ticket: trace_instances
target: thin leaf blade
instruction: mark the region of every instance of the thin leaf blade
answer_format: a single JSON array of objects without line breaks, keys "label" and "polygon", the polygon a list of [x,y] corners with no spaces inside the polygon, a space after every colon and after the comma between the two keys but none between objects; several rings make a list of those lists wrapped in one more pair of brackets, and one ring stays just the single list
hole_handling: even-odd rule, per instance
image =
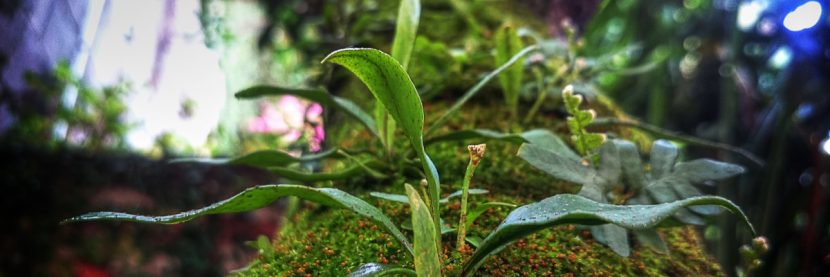
[{"label": "thin leaf blade", "polygon": [[294,196],[330,207],[347,209],[374,222],[391,234],[410,253],[414,253],[411,244],[390,219],[377,208],[358,198],[340,190],[332,188],[315,188],[298,185],[281,184],[283,185],[265,185],[250,188],[232,197],[202,208],[164,216],[149,216],[115,212],[97,212],[84,214],[64,220],[61,224],[91,221],[128,221],[145,223],[168,224],[176,224],[186,222],[199,217],[207,215],[246,212],[264,207],[285,196]]},{"label": "thin leaf blade", "polygon": [[416,272],[410,269],[394,265],[390,265],[374,263],[368,263],[362,265],[346,276],[351,277],[368,277],[391,276],[417,276]]}]

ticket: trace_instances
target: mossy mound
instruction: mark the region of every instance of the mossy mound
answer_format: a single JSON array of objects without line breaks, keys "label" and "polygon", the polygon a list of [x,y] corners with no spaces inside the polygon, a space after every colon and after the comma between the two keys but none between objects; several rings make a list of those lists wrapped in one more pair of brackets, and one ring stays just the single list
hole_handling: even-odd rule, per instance
[{"label": "mossy mound", "polygon": [[[488,259],[477,273],[482,276],[716,276],[723,275],[719,265],[705,253],[698,232],[692,227],[659,229],[669,247],[670,254],[661,254],[637,244],[633,238],[631,257],[620,257],[607,247],[594,241],[589,232],[579,226],[568,225],[548,229],[516,242],[497,255]],[[394,264],[412,268],[412,260],[396,241],[375,225],[345,210],[334,210],[307,203],[297,214],[291,215],[273,241],[273,253],[262,254],[243,275],[258,276],[341,276],[366,263]],[[556,180],[533,168],[516,156],[518,145],[505,142],[489,141],[485,158],[476,173],[473,187],[491,190],[490,194],[471,197],[471,207],[490,201],[498,201],[523,205],[560,193],[578,192],[579,186]],[[415,183],[418,179],[403,177],[398,180],[379,182],[363,178],[340,182],[336,186],[357,195],[380,208],[399,226],[410,219],[408,206],[370,197],[367,192],[375,190],[399,193],[403,191],[403,181]],[[444,194],[458,190],[468,157],[466,145],[475,141],[442,143],[429,146],[427,150],[440,170]],[[506,123],[507,114],[497,105],[468,105],[463,112],[454,116],[440,133],[468,128],[487,128],[505,132],[519,132]],[[451,233],[443,237],[445,270],[447,276],[457,276],[463,263],[472,253],[468,248],[463,253],[454,247],[455,235]],[[510,210],[504,208],[489,210],[477,219],[469,232],[469,236],[484,237],[499,224]],[[524,130],[546,128],[562,134],[562,119],[553,111],[538,116],[536,120],[525,125]],[[458,220],[459,200],[455,199],[442,208],[442,218],[453,227]],[[611,128],[604,131],[635,140],[641,145],[649,145],[651,139],[628,130]],[[624,117],[607,102],[599,101],[601,105],[593,105],[600,115]],[[445,109],[444,105],[425,106],[428,123]],[[366,146],[361,134],[355,133],[352,140],[342,143],[354,147]]]}]

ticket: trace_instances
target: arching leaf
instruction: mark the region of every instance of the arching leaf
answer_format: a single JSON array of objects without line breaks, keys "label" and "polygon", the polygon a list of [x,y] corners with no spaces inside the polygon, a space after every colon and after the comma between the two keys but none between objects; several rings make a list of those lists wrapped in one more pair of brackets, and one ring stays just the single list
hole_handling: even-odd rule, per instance
[{"label": "arching leaf", "polygon": [[356,197],[337,189],[331,188],[313,188],[305,186],[283,184],[285,185],[265,185],[250,188],[232,197],[203,208],[165,216],[149,216],[115,212],[97,212],[85,214],[64,220],[62,223],[68,223],[90,221],[127,221],[162,224],[175,224],[185,222],[195,218],[207,215],[246,212],[264,207],[285,196],[293,196],[335,208],[347,209],[374,222],[392,235],[409,253],[413,253],[412,245],[390,219],[377,208]]},{"label": "arching leaf", "polygon": [[670,217],[683,207],[699,205],[717,205],[729,210],[736,215],[754,231],[749,221],[743,212],[730,201],[720,197],[711,196],[697,197],[667,203],[652,205],[632,205],[624,206],[599,203],[578,195],[564,194],[547,198],[539,202],[526,205],[516,209],[492,232],[488,235],[465,265],[463,271],[463,276],[472,276],[485,259],[497,253],[517,240],[544,229],[561,224],[571,224],[598,225],[611,223],[627,229],[640,230],[653,228]]},{"label": "arching leaf", "polygon": [[337,153],[337,149],[333,148],[328,150],[317,153],[297,157],[283,151],[277,150],[262,150],[253,152],[234,158],[222,158],[218,159],[204,158],[183,158],[171,160],[170,163],[186,163],[190,162],[211,164],[220,165],[243,165],[266,169],[270,167],[282,167],[297,163],[315,161],[330,157]]}]

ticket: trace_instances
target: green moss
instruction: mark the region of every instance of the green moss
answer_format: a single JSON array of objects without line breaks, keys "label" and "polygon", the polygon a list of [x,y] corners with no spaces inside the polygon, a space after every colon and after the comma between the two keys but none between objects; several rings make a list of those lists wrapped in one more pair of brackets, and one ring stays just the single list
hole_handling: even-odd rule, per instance
[{"label": "green moss", "polygon": [[[517,242],[496,256],[488,259],[477,273],[482,276],[565,276],[571,274],[593,276],[720,276],[722,272],[718,264],[704,252],[697,231],[691,227],[664,229],[659,230],[669,244],[670,254],[664,255],[634,244],[631,257],[626,258],[618,256],[608,248],[594,241],[588,231],[575,226],[559,226],[538,233]],[[297,214],[288,219],[273,241],[273,254],[263,255],[246,271],[239,275],[262,276],[340,276],[365,263],[375,262],[412,267],[412,260],[393,239],[376,226],[344,210],[333,210],[309,204]],[[514,155],[519,146],[507,143],[491,141],[473,182],[473,187],[489,189],[491,193],[484,196],[472,196],[471,205],[492,201],[526,204],[558,193],[575,192],[580,186],[556,180],[533,168]],[[439,168],[445,194],[458,189],[468,158],[465,146],[476,141],[443,143],[430,146],[427,150]],[[341,188],[358,195],[380,208],[398,224],[410,219],[408,208],[403,205],[375,199],[365,194],[369,191],[376,190],[402,193],[403,179],[381,182],[363,178],[359,178],[336,184]],[[456,115],[440,133],[467,128],[485,128],[506,131],[513,128],[502,120],[508,115],[496,106],[480,105],[468,105],[463,113]],[[469,236],[484,237],[500,223],[510,210],[501,208],[489,210],[477,220],[469,232]],[[444,250],[445,272],[447,276],[456,276],[471,252],[462,254],[453,247],[454,233],[444,237]],[[542,115],[524,129],[547,128],[562,133],[561,119],[551,115]],[[458,219],[459,204],[457,199],[442,208],[442,218],[453,225]],[[626,130],[610,128],[603,131],[634,139],[641,145],[649,145],[649,137]],[[607,103],[594,107],[601,116],[624,116]],[[426,106],[428,117],[436,117],[444,109],[443,105]],[[361,139],[343,142],[347,145],[367,144]]]}]

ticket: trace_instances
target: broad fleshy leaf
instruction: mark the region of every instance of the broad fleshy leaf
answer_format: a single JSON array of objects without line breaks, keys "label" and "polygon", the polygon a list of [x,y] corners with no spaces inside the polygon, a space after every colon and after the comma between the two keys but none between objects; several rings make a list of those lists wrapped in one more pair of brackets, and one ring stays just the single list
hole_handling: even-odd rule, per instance
[{"label": "broad fleshy leaf", "polygon": [[390,265],[374,263],[368,263],[362,265],[346,276],[351,277],[369,277],[392,276],[417,276],[416,272],[410,269],[394,265]]},{"label": "broad fleshy leaf", "polygon": [[549,130],[539,129],[535,129],[523,133],[522,136],[527,142],[527,143],[535,145],[570,159],[579,160],[582,158],[577,154],[563,141],[556,135]]},{"label": "broad fleshy leaf", "polygon": [[415,189],[408,184],[404,184],[410,202],[411,218],[414,236],[414,258],[415,270],[419,276],[441,276],[441,263],[438,250],[439,240],[435,232],[436,228],[433,223],[429,210]]},{"label": "broad fleshy leaf", "polygon": [[162,224],[175,224],[185,222],[195,218],[207,215],[246,212],[264,207],[285,196],[293,196],[335,208],[347,209],[374,222],[392,235],[410,253],[414,254],[412,246],[406,238],[390,219],[377,208],[369,204],[361,199],[340,190],[332,188],[314,188],[305,186],[285,184],[281,185],[265,185],[250,188],[232,197],[200,209],[192,210],[176,214],[163,216],[149,216],[115,212],[99,212],[89,213],[67,219],[61,223],[68,223],[90,221],[126,221]]},{"label": "broad fleshy leaf", "polygon": [[187,163],[192,162],[219,165],[243,165],[266,169],[270,167],[282,167],[297,163],[315,161],[330,157],[337,153],[338,149],[334,148],[317,153],[297,157],[283,151],[277,150],[262,150],[253,152],[234,158],[222,158],[218,159],[204,158],[183,158],[171,160],[170,163]]},{"label": "broad fleshy leaf", "polygon": [[533,166],[557,178],[579,184],[585,184],[590,182],[594,182],[597,177],[597,173],[591,166],[584,164],[580,160],[558,154],[534,144],[526,144],[521,145],[518,155]]},{"label": "broad fleshy leaf", "polygon": [[308,89],[288,88],[272,86],[255,86],[241,91],[235,94],[236,98],[248,99],[269,96],[274,96],[291,95],[315,102],[325,107],[340,109],[356,119],[370,131],[375,137],[380,137],[373,118],[356,104],[350,100],[332,95],[321,89]]},{"label": "broad fleshy leaf", "polygon": [[472,276],[485,259],[497,253],[517,240],[544,229],[561,224],[571,224],[598,225],[610,223],[632,230],[641,230],[653,228],[684,207],[698,205],[718,205],[737,215],[754,232],[750,222],[743,212],[729,200],[719,197],[712,196],[696,197],[673,202],[653,205],[614,205],[599,203],[578,195],[563,194],[547,198],[539,202],[526,205],[516,209],[492,232],[488,235],[465,265],[463,271],[463,275]]}]

